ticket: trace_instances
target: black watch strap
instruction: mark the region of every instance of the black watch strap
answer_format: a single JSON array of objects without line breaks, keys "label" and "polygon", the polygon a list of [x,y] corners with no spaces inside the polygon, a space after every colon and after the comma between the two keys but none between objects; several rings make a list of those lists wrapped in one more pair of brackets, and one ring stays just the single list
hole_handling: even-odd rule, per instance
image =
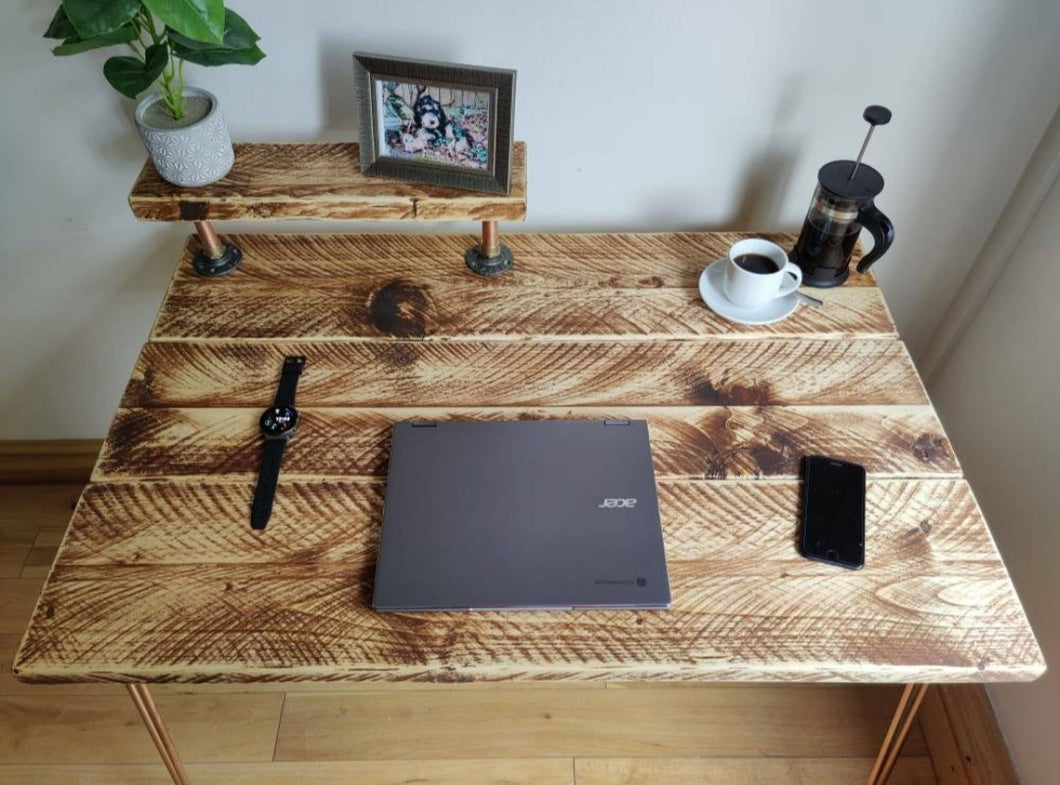
[{"label": "black watch strap", "polygon": [[[281,468],[282,460],[289,433],[271,439],[266,432],[257,484],[251,508],[251,528],[257,530],[265,529],[270,518]],[[274,404],[278,408],[294,408],[296,388],[306,360],[304,356],[287,356],[284,361],[279,385]]]},{"label": "black watch strap", "polygon": [[284,361],[281,378],[274,405],[278,407],[295,405],[295,394],[299,379],[306,361],[305,356],[287,356]]},{"label": "black watch strap", "polygon": [[251,528],[257,530],[262,530],[266,528],[271,514],[284,451],[287,442],[286,438],[265,440],[257,485],[253,500],[251,514]]}]

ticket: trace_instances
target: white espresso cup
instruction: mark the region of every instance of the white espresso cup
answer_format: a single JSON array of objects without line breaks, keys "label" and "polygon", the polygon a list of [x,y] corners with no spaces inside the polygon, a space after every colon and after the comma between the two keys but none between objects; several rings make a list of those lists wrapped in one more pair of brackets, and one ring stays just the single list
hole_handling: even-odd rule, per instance
[{"label": "white espresso cup", "polygon": [[725,266],[723,286],[724,294],[733,304],[745,308],[761,308],[774,299],[789,295],[798,288],[802,281],[802,270],[795,264],[790,262],[785,251],[774,243],[761,239],[746,239],[731,245]]}]

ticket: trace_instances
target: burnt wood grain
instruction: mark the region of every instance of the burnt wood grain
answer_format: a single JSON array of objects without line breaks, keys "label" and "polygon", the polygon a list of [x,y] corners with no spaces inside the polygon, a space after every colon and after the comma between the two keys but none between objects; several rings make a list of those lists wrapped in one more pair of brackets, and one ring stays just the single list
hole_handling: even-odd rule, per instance
[{"label": "burnt wood grain", "polygon": [[[485,281],[453,260],[477,240],[470,236],[424,238],[417,254],[408,236],[313,236],[307,252],[280,238],[240,235],[229,238],[243,249],[244,262],[236,272],[207,283],[191,272],[190,261],[198,242],[189,243],[183,274],[177,276],[156,321],[153,337],[158,340],[305,338],[320,339],[392,337],[402,339],[453,340],[465,336],[522,339],[553,336],[688,338],[711,336],[741,338],[774,335],[826,338],[895,336],[894,326],[880,290],[873,286],[846,286],[820,292],[826,308],[799,307],[791,317],[770,325],[748,327],[725,320],[705,307],[698,290],[699,273],[742,235],[688,234],[680,235],[512,235],[504,239],[520,262],[508,274]],[[794,243],[791,234],[774,236],[785,248]],[[872,278],[862,274],[858,282],[869,283]]]},{"label": "burnt wood grain", "polygon": [[526,212],[526,145],[516,141],[513,151],[510,194],[487,194],[364,176],[360,171],[359,148],[356,143],[308,143],[288,144],[266,143],[235,143],[235,162],[230,172],[219,182],[196,188],[181,188],[165,182],[148,159],[130,193],[129,204],[137,218],[149,220],[243,220],[289,218],[359,220],[524,220]]},{"label": "burnt wood grain", "polygon": [[[949,443],[930,405],[914,406],[776,407],[671,407],[430,409],[300,408],[299,431],[285,451],[283,474],[290,479],[337,478],[385,478],[392,423],[407,420],[647,419],[657,479],[712,479],[798,476],[803,454],[841,455],[865,466],[873,477],[959,476],[960,470]],[[93,478],[96,482],[153,478],[163,466],[168,480],[248,480],[257,475],[261,452],[258,408],[142,408],[118,410]]]},{"label": "burnt wood grain", "polygon": [[[722,323],[697,300],[698,273],[744,234],[688,232],[663,234],[508,235],[520,265],[499,279],[474,278],[453,261],[473,239],[469,236],[237,235],[246,261],[227,278],[200,279],[188,264],[199,240],[190,239],[40,600],[14,668],[20,679],[37,682],[468,681],[532,680],[999,681],[1035,679],[1045,663],[981,514],[872,275],[854,275],[844,287],[821,293],[826,306],[760,329]],[[672,611],[579,611],[571,613],[374,614],[370,598],[391,424],[407,419],[507,419],[635,417],[649,422],[674,602]],[[862,462],[869,471],[867,565],[857,573],[807,561],[797,553],[798,459],[813,452]],[[253,533],[246,522],[260,453],[256,416],[273,398],[283,357],[291,353],[309,358],[297,392],[303,422],[287,450],[273,519],[266,532]],[[247,183],[219,183],[211,198],[152,201],[188,211],[236,208],[268,215],[286,200],[315,215],[321,174],[288,189],[254,169],[257,203],[246,202]],[[794,235],[771,236],[786,248]]]},{"label": "burnt wood grain", "polygon": [[[201,247],[195,234],[189,236],[182,263],[174,274],[175,289],[187,286],[235,288],[247,279],[296,283],[309,281],[340,286],[365,281],[381,282],[395,278],[413,278],[426,283],[470,280],[489,290],[536,285],[554,288],[697,288],[699,276],[706,265],[725,256],[730,245],[743,238],[762,237],[790,249],[798,236],[794,233],[698,232],[656,233],[626,233],[506,234],[505,241],[520,255],[521,266],[495,278],[472,277],[463,266],[451,264],[454,253],[458,255],[478,236],[467,234],[420,235],[402,234],[234,234],[227,236],[244,250],[249,262],[226,277],[204,281],[189,264]],[[840,290],[817,291],[822,296],[849,288],[877,287],[874,274],[852,272]],[[860,257],[861,247],[855,247],[855,258]]]},{"label": "burnt wood grain", "polygon": [[902,343],[880,339],[841,341],[775,339],[755,341],[519,341],[400,342],[382,341],[324,342],[150,342],[144,347],[121,402],[124,407],[263,406],[269,402],[284,355],[299,354],[308,359],[297,390],[301,406],[493,406],[686,405],[925,404],[928,398]]},{"label": "burnt wood grain", "polygon": [[157,483],[93,485],[85,492],[18,658],[17,676],[32,681],[418,680],[550,679],[900,681],[1023,680],[1038,676],[1045,667],[999,556],[965,482],[958,480],[886,480],[869,482],[867,502],[867,566],[856,573],[805,560],[796,552],[797,483],[661,481],[659,495],[673,598],[669,611],[578,611],[570,613],[373,613],[370,603],[383,485],[379,482],[283,482],[268,530],[254,533],[244,524],[253,489],[251,483]]}]

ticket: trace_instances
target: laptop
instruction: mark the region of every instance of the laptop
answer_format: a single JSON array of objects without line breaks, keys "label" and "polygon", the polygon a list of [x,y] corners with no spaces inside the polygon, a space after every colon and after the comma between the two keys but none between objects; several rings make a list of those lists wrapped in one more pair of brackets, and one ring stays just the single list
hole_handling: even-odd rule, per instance
[{"label": "laptop", "polygon": [[607,608],[667,608],[671,601],[647,424],[641,420],[407,422],[394,424],[373,604],[377,611],[508,610]]}]

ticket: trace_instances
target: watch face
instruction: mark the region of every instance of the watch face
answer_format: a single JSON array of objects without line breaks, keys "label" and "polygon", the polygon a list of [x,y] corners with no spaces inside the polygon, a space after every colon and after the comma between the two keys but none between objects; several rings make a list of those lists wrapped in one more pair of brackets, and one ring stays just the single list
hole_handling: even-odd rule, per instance
[{"label": "watch face", "polygon": [[298,415],[293,407],[280,406],[267,408],[261,416],[260,421],[261,430],[267,438],[282,436],[291,432],[297,423]]}]

